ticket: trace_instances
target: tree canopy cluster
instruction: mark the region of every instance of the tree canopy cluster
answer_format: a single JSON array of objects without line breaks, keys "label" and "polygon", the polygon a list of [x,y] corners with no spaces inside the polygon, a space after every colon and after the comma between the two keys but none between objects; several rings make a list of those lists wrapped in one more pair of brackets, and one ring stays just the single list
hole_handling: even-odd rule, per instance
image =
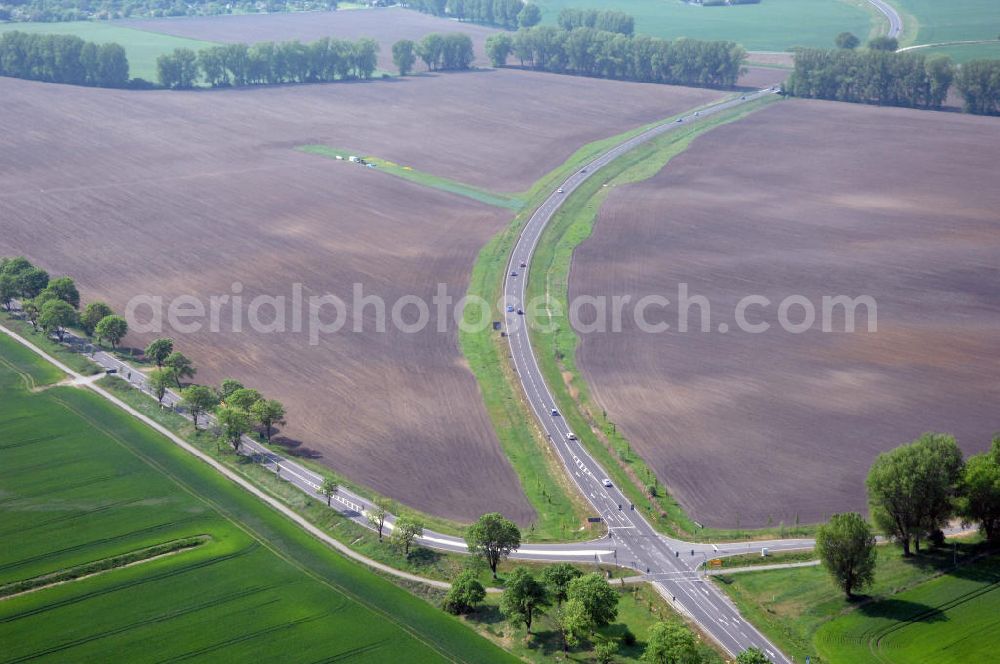
[{"label": "tree canopy cluster", "polygon": [[[286,424],[286,413],[284,405],[279,401],[265,398],[258,390],[246,387],[234,379],[226,379],[218,386],[204,412],[208,412],[214,408],[221,435],[233,447],[234,451],[239,451],[241,438],[257,425],[269,443],[275,427]],[[186,390],[182,395],[182,404],[191,409]],[[147,355],[151,348],[147,347]]]},{"label": "tree canopy cluster", "polygon": [[504,66],[511,55],[523,65],[545,71],[624,80],[709,87],[731,87],[738,81],[746,55],[745,49],[734,42],[724,41],[701,41],[685,39],[670,41],[642,35],[632,36],[585,27],[566,30],[548,27],[520,29],[513,37],[506,34],[493,35],[486,41],[486,51],[494,66]]},{"label": "tree canopy cluster", "polygon": [[969,113],[987,115],[1000,115],[1000,60],[975,60],[963,64],[959,70],[956,81],[957,87],[964,100],[964,110]]},{"label": "tree canopy cluster", "polygon": [[911,555],[911,543],[919,553],[921,540],[928,539],[935,541],[943,539],[941,532],[953,517],[959,516],[966,522],[978,522],[983,535],[996,542],[1000,535],[1000,437],[994,438],[990,452],[974,456],[965,462],[953,436],[929,433],[910,443],[879,455],[871,467],[866,483],[872,518],[879,527],[901,545],[904,555]]},{"label": "tree canopy cluster", "polygon": [[116,43],[96,44],[71,35],[36,34],[12,31],[0,34],[0,75],[25,79],[68,84],[115,88],[123,88],[129,84],[129,64],[123,47]]},{"label": "tree canopy cluster", "polygon": [[634,32],[634,17],[621,11],[588,9],[584,10],[569,8],[565,8],[560,11],[557,21],[559,27],[565,30],[572,30],[578,28],[589,28],[631,36]]},{"label": "tree canopy cluster", "polygon": [[437,16],[450,16],[459,20],[497,26],[512,29],[522,26],[529,27],[538,23],[542,16],[537,5],[519,0],[415,0],[409,3],[410,8]]},{"label": "tree canopy cluster", "polygon": [[946,97],[955,75],[955,69],[950,59],[939,57],[931,58],[918,54],[873,50],[856,50],[843,48],[830,50],[820,49],[800,49],[796,51],[794,72],[785,85],[785,91],[792,96],[861,103],[921,108],[940,108]]},{"label": "tree canopy cluster", "polygon": [[354,42],[330,38],[325,38],[305,44],[297,40],[282,42],[261,42],[250,45],[241,43],[209,47],[196,52],[190,49],[175,49],[173,53],[161,55],[157,60],[158,80],[163,87],[178,89],[193,87],[203,77],[213,87],[322,82],[349,79],[370,79],[376,69],[379,46],[373,39],[363,38]]},{"label": "tree canopy cluster", "polygon": [[247,13],[334,10],[337,6],[336,0],[245,0],[234,2],[216,0],[0,0],[0,20],[42,22],[80,21],[85,20],[105,20],[121,18],[195,16]]},{"label": "tree canopy cluster", "polygon": [[72,278],[65,276],[51,279],[46,271],[33,265],[24,257],[0,258],[0,304],[9,311],[13,308],[14,299],[18,300],[25,318],[35,330],[41,329],[48,335],[54,335],[62,342],[69,327],[79,326],[98,343],[105,339],[114,347],[127,335],[128,327],[124,318],[115,314],[108,305],[102,302],[94,302],[87,305],[83,312],[79,311],[81,300],[79,292]]}]

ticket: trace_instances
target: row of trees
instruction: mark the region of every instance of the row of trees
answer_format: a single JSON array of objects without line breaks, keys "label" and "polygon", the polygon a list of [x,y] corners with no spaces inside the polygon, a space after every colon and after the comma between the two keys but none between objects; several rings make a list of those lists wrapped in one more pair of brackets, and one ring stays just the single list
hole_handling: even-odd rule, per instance
[{"label": "row of trees", "polygon": [[964,100],[964,110],[969,113],[987,115],[1000,115],[1000,60],[984,60],[969,61],[960,67],[956,81],[958,89]]},{"label": "row of trees", "polygon": [[572,30],[578,28],[589,28],[621,34],[630,35],[634,34],[634,17],[623,12],[610,10],[598,10],[592,9],[582,10],[570,8],[564,8],[559,13],[557,23],[563,30]]},{"label": "row of trees", "polygon": [[[994,437],[990,450],[965,460],[954,438],[944,434],[926,434],[913,442],[879,455],[870,470],[867,481],[871,518],[883,532],[900,544],[904,556],[908,557],[920,551],[921,541],[929,540],[936,545],[944,542],[943,530],[953,518],[960,517],[964,523],[977,523],[988,543],[1000,543],[1000,436]],[[873,582],[876,568],[875,535],[869,523],[858,513],[836,514],[818,530],[817,552],[822,562],[848,597]]]},{"label": "row of trees", "polygon": [[73,280],[66,276],[51,279],[46,271],[33,265],[24,257],[0,258],[0,302],[5,309],[11,310],[13,300],[18,299],[26,318],[35,330],[41,329],[48,335],[53,335],[62,341],[70,327],[79,326],[98,342],[109,341],[114,348],[127,335],[128,327],[124,318],[115,314],[109,306],[102,302],[94,302],[87,305],[83,311],[79,311],[81,301],[79,292]]},{"label": "row of trees", "polygon": [[392,48],[393,62],[403,77],[412,71],[417,58],[421,59],[429,71],[442,70],[462,70],[469,69],[475,57],[471,37],[462,33],[450,33],[444,34],[432,33],[423,37],[419,43],[408,40],[401,40],[395,43]]},{"label": "row of trees", "polygon": [[96,20],[136,17],[204,16],[237,13],[249,13],[337,9],[337,0],[245,0],[238,2],[227,2],[215,0],[1,0],[0,5],[0,20],[46,22]]},{"label": "row of trees", "polygon": [[197,51],[181,48],[160,56],[157,61],[158,82],[164,87],[176,89],[192,88],[202,77],[213,87],[322,82],[349,79],[370,79],[376,69],[379,46],[373,39],[363,38],[355,42],[330,38],[325,38],[305,44],[296,40],[284,42],[262,42],[249,45],[241,43],[210,47]]},{"label": "row of trees", "polygon": [[829,50],[819,49],[800,49],[796,51],[794,71],[785,86],[785,91],[792,96],[862,103],[923,108],[940,108],[946,97],[955,75],[955,67],[949,58],[927,58],[923,55],[876,50],[855,51],[847,48]]},{"label": "row of trees", "polygon": [[286,413],[284,405],[279,401],[265,398],[258,390],[246,387],[241,383],[233,379],[225,379],[216,390],[203,386],[191,386],[182,391],[182,406],[186,408],[196,423],[198,415],[214,412],[221,437],[229,443],[235,452],[239,451],[242,437],[258,427],[269,443],[275,427],[284,425]]},{"label": "row of trees", "polygon": [[954,82],[964,101],[964,110],[969,114],[1000,115],[1000,60],[975,60],[956,67],[947,56],[930,56],[909,52],[896,52],[899,43],[893,38],[881,37],[871,40],[866,50],[855,51],[861,41],[854,35],[845,31],[834,40],[839,50],[801,49],[796,52],[794,72],[785,86],[785,91],[794,96],[873,104],[926,108],[940,108]]},{"label": "row of trees", "polygon": [[641,35],[635,37],[586,27],[570,30],[543,27],[519,30],[513,37],[503,33],[491,36],[486,43],[487,54],[494,66],[504,66],[512,55],[523,65],[546,71],[625,80],[710,87],[731,87],[738,81],[746,55],[745,49],[734,42],[722,41],[702,41],[683,39],[671,41]]},{"label": "row of trees", "polygon": [[12,31],[0,35],[0,75],[26,79],[69,84],[115,88],[123,88],[129,84],[129,65],[124,49],[117,43],[96,44],[71,35],[36,34]]},{"label": "row of trees", "polygon": [[461,20],[514,29],[518,27],[530,27],[537,24],[541,19],[541,12],[536,4],[526,3],[522,0],[416,0],[409,3],[410,8],[437,16],[449,16]]}]

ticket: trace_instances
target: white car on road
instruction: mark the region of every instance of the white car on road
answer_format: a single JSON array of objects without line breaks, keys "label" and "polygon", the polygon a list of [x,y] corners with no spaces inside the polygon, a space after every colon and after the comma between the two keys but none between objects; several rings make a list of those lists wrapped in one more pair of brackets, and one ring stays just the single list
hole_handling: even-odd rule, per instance
[{"label": "white car on road", "polygon": [[568,432],[566,435],[567,440],[571,441],[577,439],[576,435],[572,432]]},{"label": "white car on road", "polygon": [[609,488],[613,486],[613,484],[611,480],[605,477],[602,481],[603,486]]}]

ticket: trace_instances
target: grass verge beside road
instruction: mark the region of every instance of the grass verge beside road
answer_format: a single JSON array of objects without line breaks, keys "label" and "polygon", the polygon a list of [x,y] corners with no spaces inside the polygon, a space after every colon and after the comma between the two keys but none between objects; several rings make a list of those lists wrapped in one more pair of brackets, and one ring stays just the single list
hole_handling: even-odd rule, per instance
[{"label": "grass verge beside road", "polygon": [[[860,641],[890,626],[905,628],[914,639],[921,638],[924,626],[933,628],[937,618],[915,605],[921,604],[932,611],[940,604],[947,613],[947,602],[972,590],[965,582],[969,578],[982,579],[983,588],[988,587],[988,577],[983,574],[992,571],[994,581],[1000,578],[997,555],[982,559],[983,549],[977,538],[951,541],[944,547],[926,551],[910,559],[903,559],[898,545],[879,545],[875,583],[866,596],[854,602],[847,601],[823,567],[804,567],[712,577],[735,603],[746,620],[750,621],[787,654],[801,662],[808,655],[817,663],[865,661],[857,658],[859,645],[868,656],[867,644]],[[930,658],[882,657],[878,661],[895,662],[942,661],[977,661]],[[923,594],[925,586],[940,597],[915,601],[910,593]],[[1000,592],[994,591],[989,601],[1000,607]],[[1000,647],[1000,638],[992,638],[992,650]],[[907,625],[907,618],[916,618],[913,624]],[[981,631],[974,641],[986,634]],[[953,593],[960,585],[963,590]]]},{"label": "grass verge beside road", "polygon": [[[660,171],[670,159],[684,151],[694,138],[722,124],[735,121],[777,100],[769,97],[676,129],[653,140],[620,157],[589,179],[568,197],[543,234],[535,251],[527,291],[528,301],[545,295],[558,304],[559,316],[551,308],[544,313],[527,311],[532,330],[531,339],[543,374],[567,422],[630,500],[663,532],[673,536],[706,540],[740,539],[747,536],[746,531],[701,529],[670,495],[647,464],[633,451],[629,442],[606,415],[596,409],[576,364],[575,354],[579,339],[568,322],[568,276],[574,249],[589,236],[603,200],[615,187],[647,179]],[[807,528],[781,526],[752,532],[753,536],[766,537],[806,534]],[[541,328],[549,328],[552,332],[542,333]],[[651,495],[650,487],[654,487],[656,495]]]}]

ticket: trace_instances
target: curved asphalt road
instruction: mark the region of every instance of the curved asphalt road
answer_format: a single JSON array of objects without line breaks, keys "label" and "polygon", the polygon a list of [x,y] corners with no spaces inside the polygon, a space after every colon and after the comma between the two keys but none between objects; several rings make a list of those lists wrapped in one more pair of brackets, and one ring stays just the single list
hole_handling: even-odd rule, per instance
[{"label": "curved asphalt road", "polygon": [[889,3],[884,0],[867,0],[872,5],[881,13],[886,17],[889,22],[889,28],[885,36],[898,39],[902,34],[903,26],[902,19],[898,12]]},{"label": "curved asphalt road", "polygon": [[744,621],[730,601],[698,572],[697,567],[707,556],[707,550],[660,536],[640,512],[631,510],[629,501],[617,487],[604,485],[607,474],[572,435],[564,419],[556,413],[558,407],[541,373],[529,339],[529,330],[523,315],[516,313],[526,302],[526,284],[533,253],[546,226],[567,196],[602,167],[641,144],[681,126],[773,93],[770,88],[713,105],[683,117],[681,121],[660,124],[611,149],[568,178],[536,211],[526,224],[512,252],[504,284],[505,305],[515,311],[505,313],[506,330],[513,364],[532,410],[577,485],[609,527],[609,544],[616,562],[639,569],[677,609],[688,616],[733,656],[751,646],[760,647],[775,663],[790,661],[752,625]]}]

